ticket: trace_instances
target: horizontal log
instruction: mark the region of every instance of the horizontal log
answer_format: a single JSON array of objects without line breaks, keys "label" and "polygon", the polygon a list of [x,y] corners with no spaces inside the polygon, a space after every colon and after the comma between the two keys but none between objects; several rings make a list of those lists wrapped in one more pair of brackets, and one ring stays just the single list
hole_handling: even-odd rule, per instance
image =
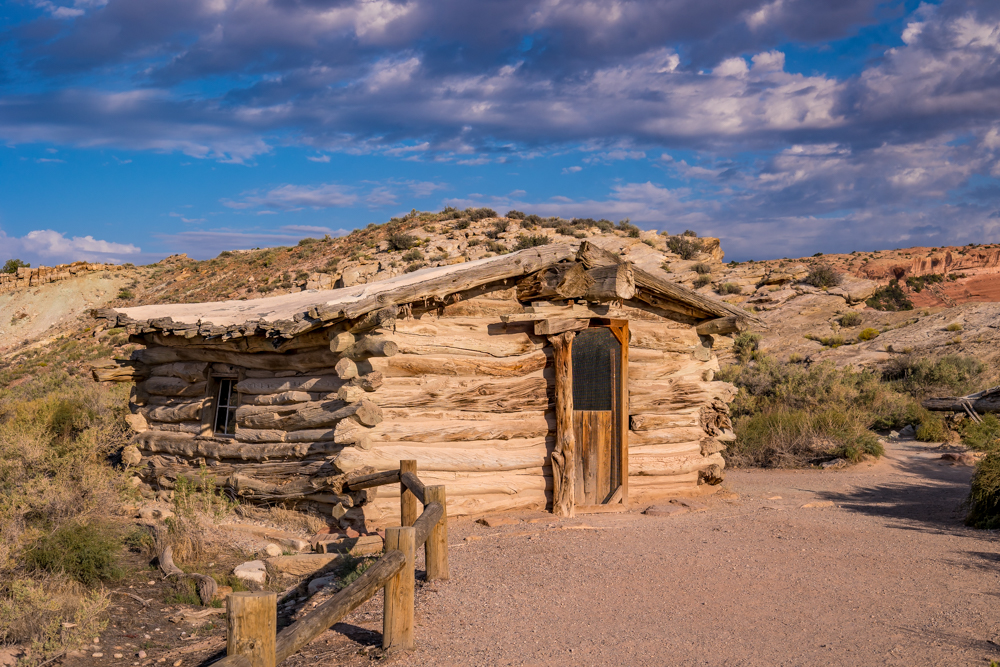
[{"label": "horizontal log", "polygon": [[195,382],[206,380],[209,364],[206,362],[175,362],[150,367],[150,376],[176,377],[188,382]]},{"label": "horizontal log", "polygon": [[149,376],[149,369],[146,365],[130,360],[114,359],[94,363],[90,368],[94,380],[98,382],[134,382],[142,380]]},{"label": "horizontal log", "polygon": [[721,454],[716,453],[706,457],[698,455],[665,458],[657,455],[634,454],[630,451],[629,460],[629,476],[685,474],[702,470],[714,465],[724,466],[724,460]]},{"label": "horizontal log", "polygon": [[[415,408],[383,408],[383,415],[385,422],[391,422],[400,420],[417,421],[434,421],[447,420],[470,421],[494,421],[498,419],[497,413],[446,409],[448,408],[437,409],[425,407],[417,407]],[[502,419],[509,420],[547,419],[554,420],[554,415],[551,411],[541,410],[521,411],[505,413]]]},{"label": "horizontal log", "polygon": [[200,434],[202,429],[201,421],[197,422],[191,421],[175,423],[165,422],[159,422],[147,420],[150,429],[166,432],[174,432],[194,434]]},{"label": "horizontal log", "polygon": [[[422,512],[413,525],[415,536],[415,541],[417,550],[424,545],[433,529],[444,515],[444,508],[439,502],[432,502],[425,505]],[[415,493],[422,504],[424,501],[422,494]]]},{"label": "horizontal log", "polygon": [[587,270],[586,274],[589,279],[590,283],[582,297],[589,301],[606,301],[627,300],[633,298],[636,293],[636,287],[634,271],[630,263],[625,262],[615,265],[598,266]]},{"label": "horizontal log", "polygon": [[152,421],[175,423],[189,421],[200,420],[206,399],[198,401],[188,402],[173,406],[148,406],[144,408],[140,408],[139,413],[143,415],[147,420]]},{"label": "horizontal log", "polygon": [[337,441],[343,443],[355,443],[359,437],[367,436],[373,443],[390,441],[401,442],[460,442],[544,437],[555,429],[555,424],[543,417],[537,417],[519,420],[512,418],[499,419],[495,417],[492,421],[474,421],[458,420],[436,421],[385,421],[371,428],[347,421],[340,422],[335,429]]},{"label": "horizontal log", "polygon": [[326,348],[315,350],[285,354],[261,352],[257,353],[234,352],[214,349],[179,347],[150,347],[133,353],[134,359],[147,365],[151,365],[181,361],[201,361],[230,364],[244,368],[275,371],[288,371],[306,372],[317,369],[333,368],[338,360],[338,356]]},{"label": "horizontal log", "polygon": [[400,475],[398,470],[392,470],[353,477],[349,476],[349,480],[345,486],[353,491],[358,491],[369,488],[386,485],[400,483]]},{"label": "horizontal log", "polygon": [[335,441],[335,433],[333,429],[326,428],[314,429],[306,429],[294,431],[286,431],[278,429],[254,429],[244,428],[237,425],[235,436],[237,441],[250,444],[257,443],[331,443]]},{"label": "horizontal log", "polygon": [[645,475],[629,476],[629,497],[630,503],[639,503],[681,495],[689,495],[695,493],[699,490],[699,475],[696,470],[688,473],[665,475]]},{"label": "horizontal log", "polygon": [[140,449],[147,452],[162,453],[191,458],[201,457],[220,460],[265,461],[273,459],[290,459],[334,455],[340,452],[343,447],[332,442],[283,443],[263,444],[222,443],[200,439],[188,438],[182,440],[157,438],[146,439]]},{"label": "horizontal log", "polygon": [[400,472],[400,481],[416,498],[422,505],[426,501],[424,484],[420,480],[413,472]]},{"label": "horizontal log", "polygon": [[452,355],[438,355],[426,356],[403,354],[388,358],[369,358],[368,363],[372,369],[380,372],[386,377],[421,377],[429,375],[463,376],[520,377],[543,369],[547,363],[547,357],[544,351],[538,350],[523,355],[502,358],[480,357]]},{"label": "horizontal log", "polygon": [[546,319],[537,321],[534,323],[534,333],[539,336],[548,335],[553,335],[568,331],[576,331],[585,329],[590,326],[590,319]]},{"label": "horizontal log", "polygon": [[1000,395],[989,395],[981,398],[972,400],[961,397],[928,398],[923,400],[921,404],[926,409],[934,411],[965,412],[965,405],[970,404],[973,410],[977,413],[993,413],[1000,412]]},{"label": "horizontal log", "polygon": [[280,394],[288,392],[301,392],[334,393],[345,384],[344,379],[331,375],[329,376],[300,376],[280,378],[270,378],[246,379],[239,382],[235,387],[238,392],[245,394]]},{"label": "horizontal log", "polygon": [[722,335],[740,332],[747,330],[749,323],[746,317],[734,315],[709,320],[698,325],[696,329],[697,334],[702,336],[715,335]]},{"label": "horizontal log", "polygon": [[711,405],[716,398],[728,403],[735,394],[735,389],[732,385],[722,382],[708,382],[685,379],[674,379],[657,382],[629,382],[629,414],[648,413],[663,413],[684,412],[706,405]]},{"label": "horizontal log", "polygon": [[631,335],[630,348],[642,348],[667,352],[689,353],[693,351],[695,347],[701,346],[701,342],[694,328],[688,327],[680,329],[668,328],[657,322],[637,321],[629,321],[629,331]]},{"label": "horizontal log", "polygon": [[337,400],[320,403],[311,402],[285,406],[242,406],[236,410],[237,425],[251,429],[273,429],[291,431],[335,426],[342,419],[352,418],[365,426],[373,426],[382,421],[381,409],[370,401],[365,399],[346,405],[341,401]]},{"label": "horizontal log", "polygon": [[[551,467],[502,471],[478,472],[419,470],[418,474],[425,485],[446,485],[448,497],[484,495],[512,495],[533,491],[541,492],[552,491]],[[389,486],[380,486],[375,489],[375,500],[388,497],[398,499],[400,489]]]},{"label": "horizontal log", "polygon": [[275,394],[268,394],[250,395],[251,400],[251,404],[256,405],[268,406],[273,405],[285,405],[308,402],[315,400],[314,395],[304,391],[285,391]]},{"label": "horizontal log", "polygon": [[629,436],[629,443],[630,449],[652,445],[670,445],[679,443],[698,442],[706,436],[704,429],[699,426],[693,427],[666,428],[651,430],[633,431]]},{"label": "horizontal log", "polygon": [[475,379],[428,378],[408,384],[387,381],[379,391],[370,395],[372,401],[384,408],[440,407],[457,410],[504,412],[515,410],[543,410],[548,407],[547,382],[544,378],[506,379],[485,380]]},{"label": "horizontal log", "polygon": [[359,371],[356,362],[348,358],[342,358],[337,363],[334,369],[336,377],[347,380],[357,377],[359,375]]},{"label": "horizontal log", "polygon": [[696,410],[688,413],[674,414],[645,413],[635,414],[630,417],[630,430],[635,431],[650,431],[662,429],[685,428],[700,426],[699,421],[699,415]]},{"label": "horizontal log", "polygon": [[218,337],[208,338],[197,334],[189,337],[185,334],[179,335],[170,335],[160,332],[144,333],[142,337],[147,346],[163,346],[180,349],[200,348],[213,352],[246,353],[287,353],[307,349],[313,349],[326,346],[328,333],[322,330],[315,330],[297,335],[292,338],[280,338],[256,335],[243,336],[233,340],[222,340]]},{"label": "horizontal log", "polygon": [[534,448],[513,450],[424,447],[409,445],[384,445],[365,451],[352,448],[344,449],[334,461],[335,466],[345,473],[367,466],[371,466],[377,469],[397,468],[401,460],[417,460],[421,477],[426,471],[463,472],[479,472],[539,469],[548,464],[548,448],[542,443]]},{"label": "horizontal log", "polygon": [[506,325],[498,323],[492,324],[478,318],[450,318],[438,320],[399,321],[395,332],[386,337],[398,344],[399,353],[413,355],[445,355],[507,357],[525,355],[545,347],[544,339],[533,335],[530,323]]},{"label": "horizontal log", "polygon": [[717,371],[719,367],[718,360],[713,357],[708,361],[697,360],[692,354],[681,355],[674,353],[667,353],[661,363],[633,363],[630,350],[628,374],[630,381],[649,381],[687,377],[702,377],[706,371]]},{"label": "horizontal log", "polygon": [[207,393],[207,381],[190,383],[178,378],[168,377],[151,377],[141,383],[141,391],[154,395],[181,397],[205,397]]},{"label": "horizontal log", "polygon": [[[366,359],[370,357],[392,357],[399,353],[400,350],[396,342],[390,337],[379,335],[366,335],[359,338],[355,342],[340,353],[342,356],[356,361]],[[334,344],[331,341],[331,352]]]},{"label": "horizontal log", "polygon": [[[551,492],[535,489],[526,489],[514,494],[507,493],[460,495],[451,496],[450,487],[447,497],[447,512],[449,517],[479,515],[507,511],[542,510],[551,505]],[[373,525],[384,526],[398,525],[400,516],[398,492],[394,498],[390,496],[377,498],[367,509],[371,513]]]},{"label": "horizontal log", "polygon": [[357,340],[353,333],[346,331],[337,332],[331,331],[329,339],[330,343],[329,347],[332,352],[339,354],[349,349]]}]

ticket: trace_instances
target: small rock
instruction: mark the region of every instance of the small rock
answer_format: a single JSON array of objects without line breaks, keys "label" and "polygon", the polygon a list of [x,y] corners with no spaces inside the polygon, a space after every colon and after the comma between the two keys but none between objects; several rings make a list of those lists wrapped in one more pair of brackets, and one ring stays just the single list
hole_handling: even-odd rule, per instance
[{"label": "small rock", "polygon": [[134,476],[129,478],[128,483],[133,488],[139,487],[142,483],[142,480],[138,477]]},{"label": "small rock", "polygon": [[516,519],[504,516],[492,516],[488,517],[482,517],[475,522],[488,527],[497,527],[507,525],[514,525],[520,522]]},{"label": "small rock", "polygon": [[119,653],[115,653],[114,656],[115,658],[119,658],[119,659],[123,657],[123,654]]},{"label": "small rock", "polygon": [[255,560],[240,564],[234,568],[233,574],[239,579],[256,583],[263,586],[266,580],[266,566],[264,562],[260,560]]},{"label": "small rock", "polygon": [[329,577],[322,577],[311,580],[306,588],[310,596],[314,595],[321,590],[332,583],[337,579],[334,575]]},{"label": "small rock", "polygon": [[140,464],[142,460],[142,456],[138,448],[133,445],[129,445],[122,450],[121,459],[124,464],[131,466],[135,466]]},{"label": "small rock", "polygon": [[466,542],[471,542],[480,540],[483,538],[480,536],[473,536],[471,535],[464,538]]},{"label": "small rock", "polygon": [[[16,665],[21,654],[20,650],[12,647],[0,648],[0,666],[5,667],[11,667]],[[83,657],[85,654],[81,653],[79,657]]]},{"label": "small rock", "polygon": [[173,663],[173,667],[180,667],[180,666],[182,663],[182,659],[178,659]]},{"label": "small rock", "polygon": [[143,659],[147,657],[147,655],[145,651],[144,650],[140,650],[136,655],[137,658]]},{"label": "small rock", "polygon": [[670,504],[683,507],[693,512],[707,511],[707,505],[699,501],[688,499],[680,499],[676,498],[669,501]]},{"label": "small rock", "polygon": [[360,537],[360,533],[352,528],[348,527],[345,531],[346,538],[356,538]]},{"label": "small rock", "polygon": [[777,495],[775,496],[774,496],[766,498],[766,500],[781,500],[782,498],[781,496]]},{"label": "small rock", "polygon": [[819,464],[821,468],[826,469],[839,469],[851,466],[850,465],[850,462],[845,459],[841,458],[837,458],[830,461],[826,461]]},{"label": "small rock", "polygon": [[174,517],[174,513],[168,509],[154,506],[147,506],[140,509],[138,513],[138,517],[145,520],[149,520],[162,521],[166,519]]},{"label": "small rock", "polygon": [[800,506],[803,508],[823,508],[834,507],[835,503],[832,501],[817,501],[809,503]]},{"label": "small rock", "polygon": [[93,659],[94,658],[99,658],[103,657],[104,654],[100,652],[96,652],[92,654]]},{"label": "small rock", "polygon": [[899,438],[911,438],[915,437],[915,429],[912,424],[904,427],[899,431]]},{"label": "small rock", "polygon": [[263,550],[267,557],[275,557],[283,555],[283,551],[281,547],[275,544],[269,542]]},{"label": "small rock", "polygon": [[664,505],[656,505],[648,507],[643,512],[643,514],[651,516],[678,516],[687,513],[689,509],[680,505],[672,504],[666,504]]}]

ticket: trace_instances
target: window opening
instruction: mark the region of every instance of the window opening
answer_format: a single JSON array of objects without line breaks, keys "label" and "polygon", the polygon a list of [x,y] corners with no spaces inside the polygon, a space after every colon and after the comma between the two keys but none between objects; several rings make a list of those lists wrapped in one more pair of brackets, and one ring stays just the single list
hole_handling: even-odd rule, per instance
[{"label": "window opening", "polygon": [[235,435],[235,413],[237,409],[237,393],[234,389],[235,380],[231,378],[217,378],[218,390],[215,415],[214,432],[218,435]]}]

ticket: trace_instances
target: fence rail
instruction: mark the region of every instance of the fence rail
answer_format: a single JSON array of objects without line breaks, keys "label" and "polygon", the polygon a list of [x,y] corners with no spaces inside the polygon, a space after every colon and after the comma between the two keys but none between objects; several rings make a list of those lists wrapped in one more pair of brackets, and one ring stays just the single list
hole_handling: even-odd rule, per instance
[{"label": "fence rail", "polygon": [[[401,492],[401,526],[386,529],[385,554],[357,579],[299,621],[276,633],[277,595],[270,592],[231,593],[227,600],[227,656],[214,664],[218,667],[274,667],[293,655],[374,595],[380,588],[384,589],[383,648],[390,651],[412,649],[414,644],[414,567],[416,550],[424,546],[427,580],[449,579],[447,536],[446,494],[444,486],[425,486],[416,474],[416,460],[400,461],[400,469],[355,478],[348,486],[352,490],[399,483]],[[423,505],[423,512],[417,517],[417,501]]]}]

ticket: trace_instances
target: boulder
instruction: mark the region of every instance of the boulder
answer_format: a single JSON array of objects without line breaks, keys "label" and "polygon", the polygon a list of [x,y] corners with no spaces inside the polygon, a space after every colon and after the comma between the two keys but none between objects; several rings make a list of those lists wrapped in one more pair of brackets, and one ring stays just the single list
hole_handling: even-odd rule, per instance
[{"label": "boulder", "polygon": [[337,578],[333,575],[328,577],[319,577],[310,581],[307,587],[308,595],[310,596],[314,595],[329,585],[335,582]]},{"label": "boulder", "polygon": [[173,512],[163,507],[153,505],[140,508],[137,514],[138,518],[148,521],[162,521],[175,516]]},{"label": "boulder", "polygon": [[266,566],[263,560],[255,560],[240,564],[234,568],[233,574],[239,579],[261,585],[265,584],[266,578]]},{"label": "boulder", "polygon": [[354,538],[346,538],[316,542],[316,551],[324,554],[347,553],[354,556],[362,556],[380,553],[383,549],[383,539],[377,535],[367,535]]},{"label": "boulder", "polygon": [[140,464],[142,460],[142,456],[138,448],[133,445],[129,445],[122,450],[121,457],[122,463],[131,466],[136,466]]},{"label": "boulder", "polygon": [[297,576],[304,576],[309,575],[325,567],[343,556],[339,554],[300,554],[267,558],[267,564],[282,573]]},{"label": "boulder", "polygon": [[265,546],[263,550],[264,554],[268,557],[273,557],[282,556],[284,552],[282,548],[276,544],[270,543]]},{"label": "boulder", "polygon": [[689,512],[690,510],[686,507],[675,504],[666,504],[662,505],[654,505],[647,508],[642,513],[649,516],[663,516],[667,517],[678,516]]}]

